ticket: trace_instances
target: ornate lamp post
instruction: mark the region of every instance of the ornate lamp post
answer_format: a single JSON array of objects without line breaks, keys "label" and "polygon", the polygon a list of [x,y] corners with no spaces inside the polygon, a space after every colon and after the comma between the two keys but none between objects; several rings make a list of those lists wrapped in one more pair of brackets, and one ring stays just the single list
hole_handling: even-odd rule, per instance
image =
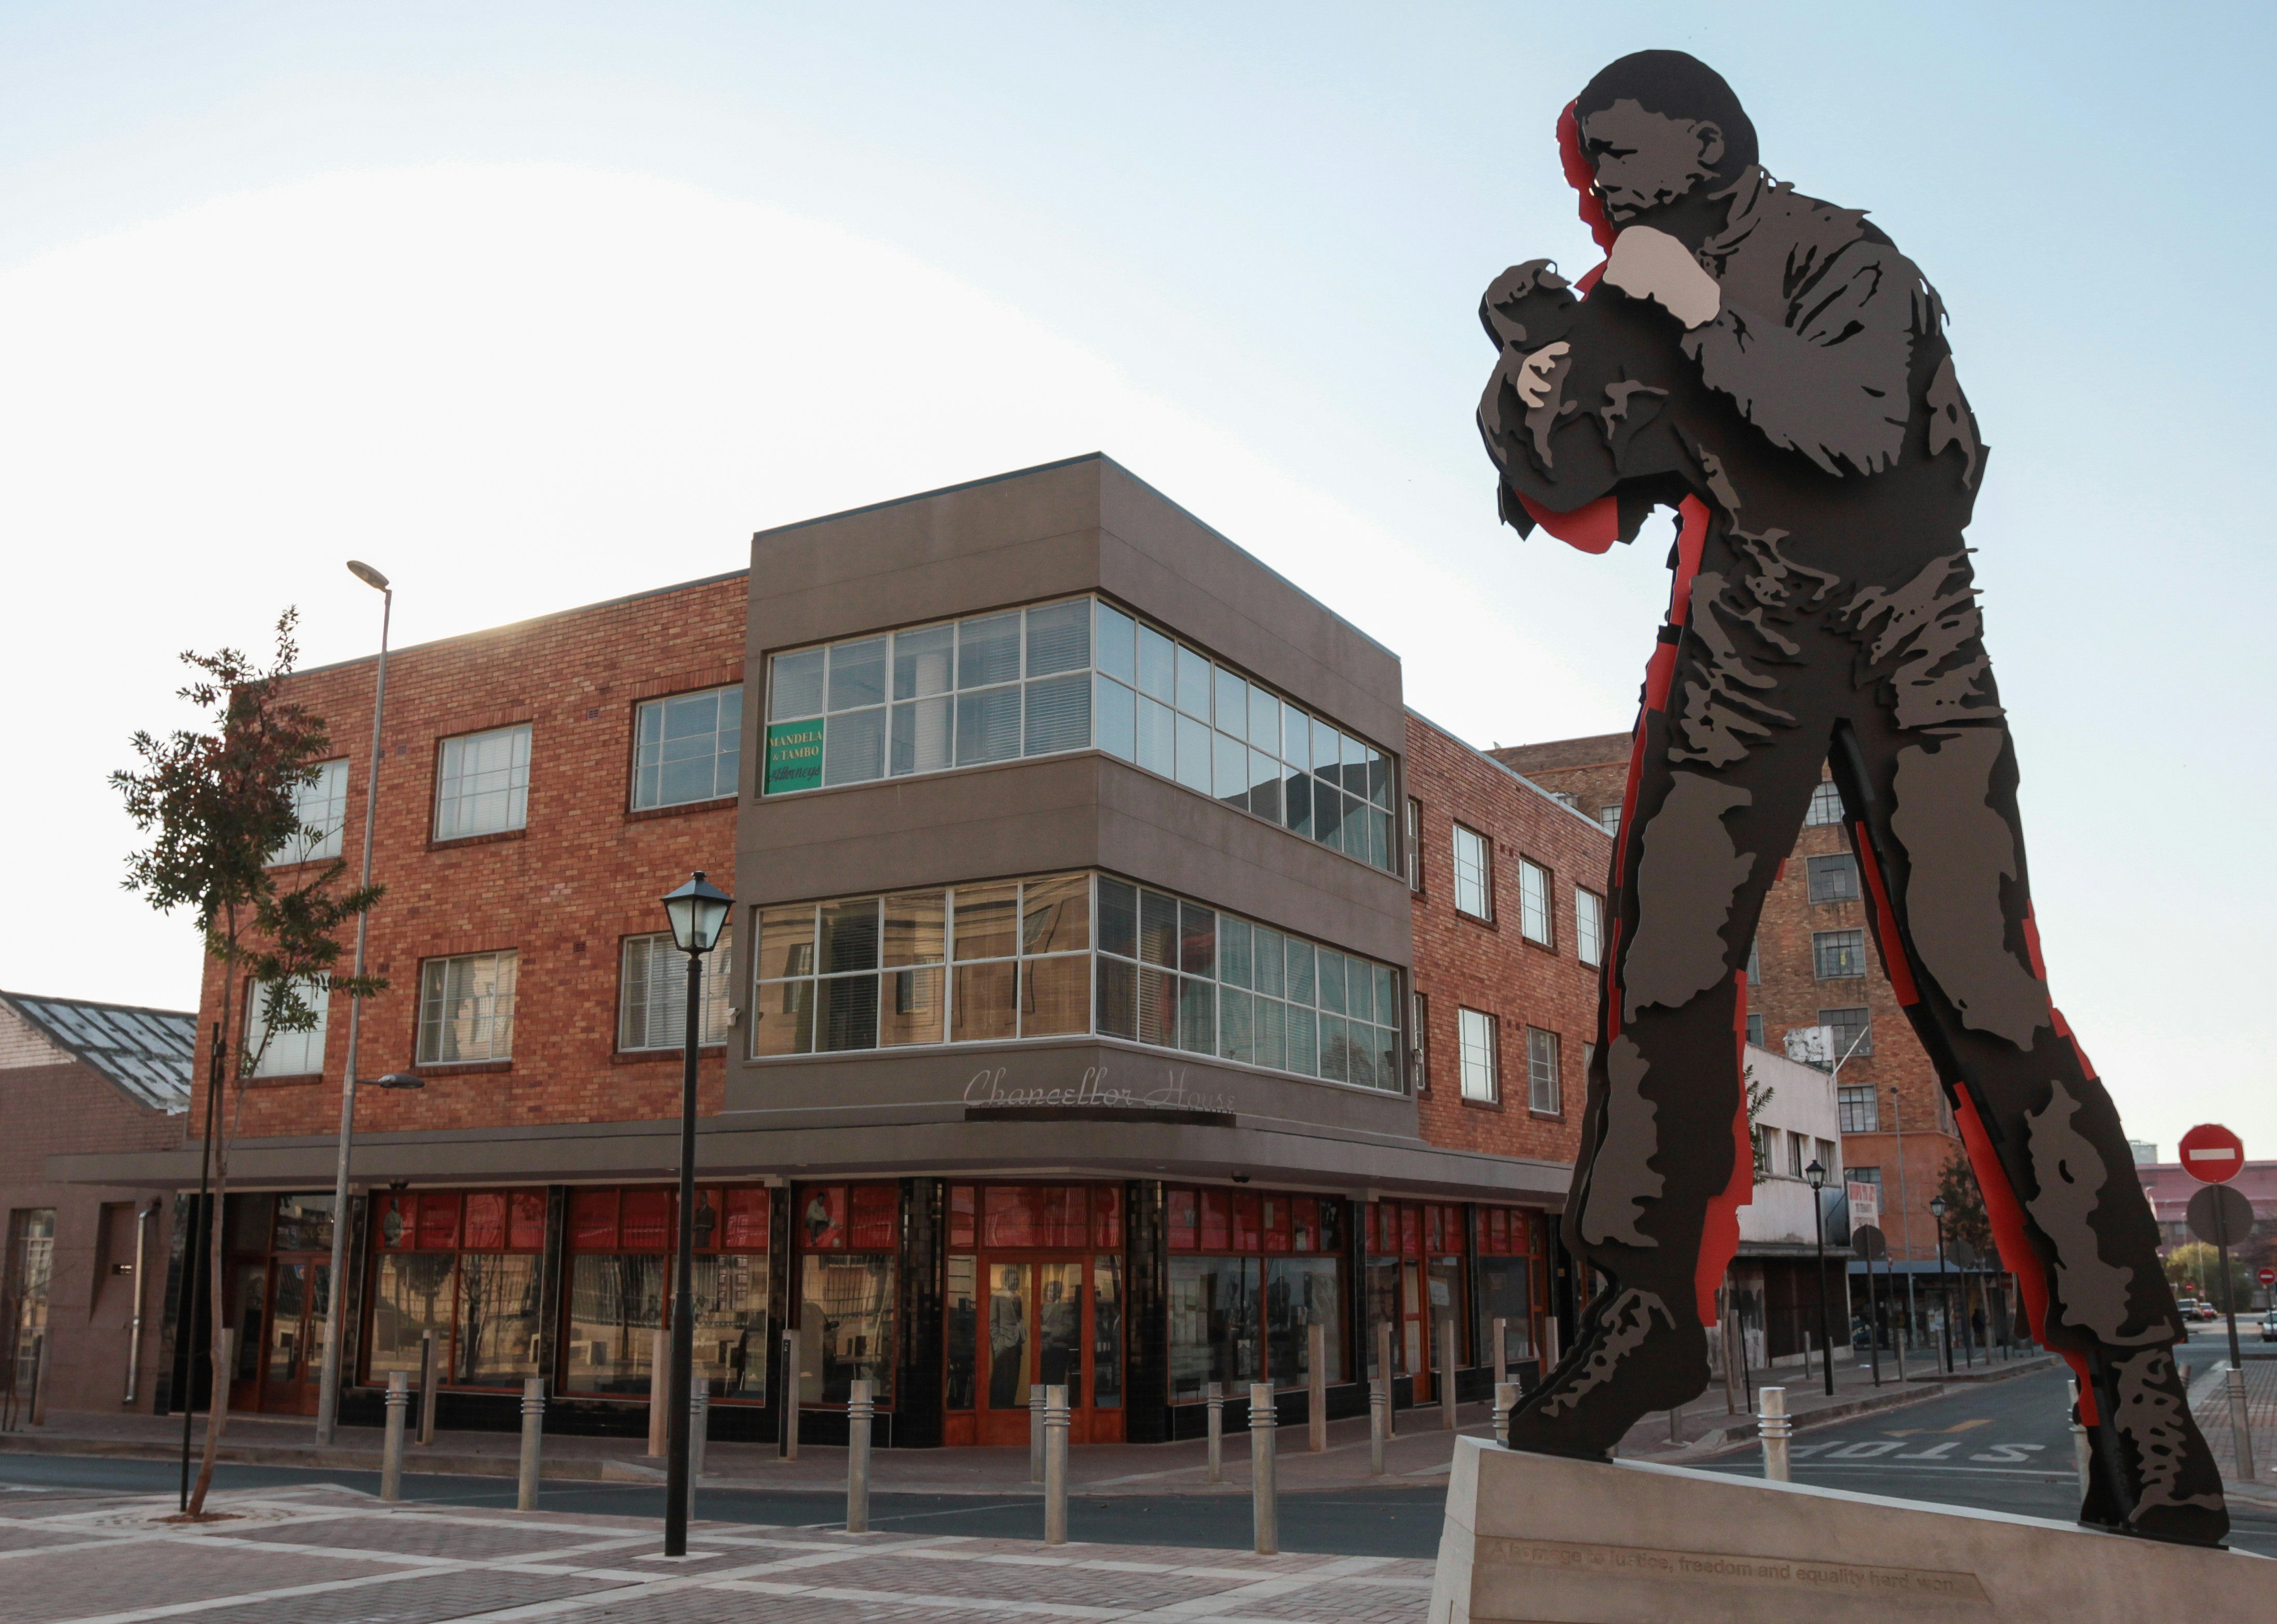
[{"label": "ornate lamp post", "polygon": [[732,907],[732,897],[707,883],[704,872],[697,870],[690,881],[663,898],[675,946],[688,956],[674,1292],[672,1325],[670,1378],[665,1399],[669,1407],[665,1555],[674,1558],[686,1555],[690,1454],[690,1408],[693,1341],[692,1254],[694,1247],[694,1164],[702,960],[716,945]]},{"label": "ornate lamp post", "polygon": [[1817,1259],[1820,1334],[1824,1391],[1831,1398],[1835,1393],[1832,1361],[1830,1295],[1827,1279],[1823,1195],[1828,1170],[1815,1158],[1804,1170],[1812,1191]]},{"label": "ornate lamp post", "polygon": [[1946,1210],[1946,1203],[1941,1195],[1933,1198],[1928,1205],[1937,1224],[1941,1313],[1943,1320],[1942,1344],[1945,1373],[1949,1376],[1953,1373],[1952,1326],[1952,1310],[1947,1277],[1947,1263],[1945,1238],[1942,1221]]}]

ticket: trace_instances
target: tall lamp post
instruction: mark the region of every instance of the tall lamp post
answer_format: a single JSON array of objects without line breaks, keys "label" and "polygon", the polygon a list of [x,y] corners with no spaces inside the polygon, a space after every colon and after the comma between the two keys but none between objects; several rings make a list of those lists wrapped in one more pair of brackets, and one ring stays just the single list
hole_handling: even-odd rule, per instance
[{"label": "tall lamp post", "polygon": [[1933,1197],[1928,1206],[1937,1224],[1940,1293],[1939,1297],[1943,1323],[1941,1338],[1945,1374],[1950,1376],[1953,1372],[1952,1341],[1952,1313],[1947,1280],[1946,1255],[1942,1220],[1947,1208],[1943,1196]]},{"label": "tall lamp post", "polygon": [[[352,995],[341,1104],[341,1118],[332,1209],[332,1233],[316,1432],[319,1445],[334,1441],[339,1400],[346,1240],[349,1225],[349,1179],[360,1037],[361,995]],[[359,889],[369,889],[371,881],[377,788],[382,758],[382,725],[392,592],[388,577],[369,564],[351,559],[346,567],[362,582],[383,594],[383,619],[376,679],[371,745],[368,763]],[[369,910],[357,913],[354,974],[360,980],[365,975]],[[415,1078],[407,1086],[420,1086]]]},{"label": "tall lamp post", "polygon": [[1914,1274],[1914,1261],[1911,1247],[1911,1211],[1908,1192],[1907,1167],[1899,1086],[1892,1085],[1890,1090],[1900,1191],[1900,1209],[1903,1225],[1903,1241],[1908,1265],[1906,1336],[1896,1352],[1902,1380],[1909,1351],[1916,1311]]},{"label": "tall lamp post", "polygon": [[1805,1170],[1806,1177],[1812,1190],[1817,1258],[1820,1337],[1825,1395],[1832,1397],[1835,1391],[1832,1361],[1830,1295],[1827,1279],[1823,1194],[1828,1170],[1815,1158]]},{"label": "tall lamp post", "polygon": [[694,1163],[703,957],[715,947],[732,907],[732,897],[707,883],[704,872],[696,871],[690,881],[663,898],[675,946],[687,956],[687,969],[675,1270],[669,1380],[665,1399],[669,1407],[665,1556],[686,1555],[690,1460],[690,1409],[693,1340],[692,1254],[694,1245]]}]

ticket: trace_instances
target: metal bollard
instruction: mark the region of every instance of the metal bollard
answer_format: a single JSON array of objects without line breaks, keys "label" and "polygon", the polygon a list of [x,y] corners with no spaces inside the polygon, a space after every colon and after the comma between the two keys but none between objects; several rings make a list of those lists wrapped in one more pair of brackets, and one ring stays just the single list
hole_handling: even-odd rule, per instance
[{"label": "metal bollard", "polygon": [[1680,1445],[1683,1441],[1681,1429],[1681,1420],[1683,1414],[1683,1406],[1678,1406],[1667,1411],[1668,1423],[1668,1442],[1672,1445]]},{"label": "metal bollard", "polygon": [[435,1436],[437,1400],[439,1384],[438,1349],[434,1331],[430,1328],[422,1332],[421,1394],[417,1442],[421,1446],[431,1446]]},{"label": "metal bollard", "polygon": [[522,1406],[522,1419],[517,1506],[519,1511],[528,1512],[537,1510],[541,1466],[543,1418],[545,1407],[544,1378],[533,1376],[525,1379]]},{"label": "metal bollard", "polygon": [[2243,1372],[2236,1362],[2227,1366],[2225,1382],[2234,1436],[2235,1482],[2253,1483],[2258,1476],[2250,1428],[2247,1398]]},{"label": "metal bollard", "polygon": [[873,1381],[864,1379],[852,1382],[849,1407],[849,1450],[846,1527],[849,1533],[868,1532],[872,1437],[875,1407]]},{"label": "metal bollard", "polygon": [[1040,1384],[1031,1383],[1028,1389],[1028,1404],[1030,1424],[1030,1482],[1041,1484],[1045,1475],[1045,1436],[1044,1430],[1046,1400],[1045,1387]]},{"label": "metal bollard", "polygon": [[687,1520],[691,1522],[695,1521],[697,1486],[704,1472],[708,1433],[708,1414],[710,1401],[708,1384],[699,1377],[692,1377],[689,1412],[689,1468],[687,1480]]},{"label": "metal bollard", "polygon": [[1544,1350],[1542,1369],[1545,1376],[1561,1361],[1561,1338],[1560,1324],[1554,1314],[1545,1319],[1543,1328]]},{"label": "metal bollard", "polygon": [[1759,1390],[1760,1407],[1758,1426],[1763,1453],[1763,1475],[1767,1481],[1791,1482],[1789,1446],[1793,1425],[1786,1410],[1786,1391],[1783,1386],[1765,1386]]},{"label": "metal bollard", "polygon": [[1223,1384],[1211,1381],[1206,1386],[1206,1399],[1207,1444],[1207,1483],[1222,1483],[1222,1441],[1224,1399]]},{"label": "metal bollard", "polygon": [[1508,1382],[1506,1351],[1506,1318],[1498,1315],[1489,1322],[1492,1347],[1493,1383],[1497,1389]]},{"label": "metal bollard", "polygon": [[1392,1407],[1394,1399],[1393,1327],[1390,1321],[1382,1321],[1377,1326],[1377,1369],[1384,1386],[1385,1422],[1384,1435],[1387,1439],[1395,1435],[1396,1421]]},{"label": "metal bollard", "polygon": [[1273,1390],[1269,1384],[1251,1384],[1249,1424],[1252,1447],[1253,1548],[1257,1555],[1278,1554],[1276,1464],[1276,1436],[1277,1426]]},{"label": "metal bollard", "polygon": [[1059,1546],[1067,1543],[1069,1449],[1071,1416],[1068,1386],[1055,1384],[1045,1389],[1044,1430],[1045,1433],[1045,1544]]},{"label": "metal bollard", "polygon": [[1385,1449],[1390,1432],[1391,1407],[1389,1376],[1375,1378],[1370,1384],[1370,1422],[1371,1475],[1381,1475],[1386,1472]]},{"label": "metal bollard", "polygon": [[28,1423],[34,1426],[45,1426],[50,1391],[50,1339],[43,1330],[34,1338],[33,1388],[28,1411]]},{"label": "metal bollard", "polygon": [[2083,1498],[2089,1493],[2091,1481],[2091,1445],[2088,1430],[2080,1416],[2080,1388],[2076,1378],[2068,1384],[2070,1399],[2070,1430],[2079,1490]]},{"label": "metal bollard", "polygon": [[648,1457],[663,1459],[668,1452],[671,1366],[667,1333],[659,1330],[652,1333],[649,1416]]},{"label": "metal bollard", "polygon": [[783,1332],[783,1420],[779,1443],[779,1457],[795,1462],[798,1458],[802,1372],[801,1368],[801,1331],[793,1327]]},{"label": "metal bollard", "polygon": [[1518,1384],[1504,1382],[1495,1384],[1492,1415],[1494,1436],[1498,1445],[1508,1448],[1511,1415],[1519,1401],[1519,1390]]},{"label": "metal bollard", "polygon": [[1441,1358],[1439,1377],[1443,1430],[1451,1431],[1458,1430],[1456,1370],[1457,1363],[1454,1334],[1454,1323],[1451,1318],[1439,1322]]},{"label": "metal bollard", "polygon": [[401,1483],[407,1414],[409,1402],[408,1373],[400,1369],[390,1372],[385,1400],[385,1426],[380,1498],[387,1503],[401,1499]]},{"label": "metal bollard", "polygon": [[1308,1445],[1311,1452],[1326,1452],[1328,1445],[1326,1325],[1315,1321],[1307,1327],[1308,1378]]}]

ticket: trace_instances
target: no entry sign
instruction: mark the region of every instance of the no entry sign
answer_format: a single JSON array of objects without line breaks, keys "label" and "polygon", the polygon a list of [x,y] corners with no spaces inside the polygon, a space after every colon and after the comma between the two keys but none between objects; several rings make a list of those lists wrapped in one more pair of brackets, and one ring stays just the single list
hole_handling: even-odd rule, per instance
[{"label": "no entry sign", "polygon": [[2264,1287],[2277,1284],[2277,1269],[2263,1268],[2258,1271],[2258,1279]]},{"label": "no entry sign", "polygon": [[2204,1183],[2226,1183],[2236,1176],[2244,1164],[2243,1142],[2235,1133],[2222,1125],[2205,1124],[2191,1128],[2180,1141],[2181,1162],[2185,1171]]}]

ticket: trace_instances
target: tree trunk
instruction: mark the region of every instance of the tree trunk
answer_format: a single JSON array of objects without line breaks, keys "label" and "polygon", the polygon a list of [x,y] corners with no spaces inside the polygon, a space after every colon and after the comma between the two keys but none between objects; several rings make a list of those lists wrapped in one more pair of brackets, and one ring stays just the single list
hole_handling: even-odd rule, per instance
[{"label": "tree trunk", "polygon": [[[226,1362],[226,1315],[224,1308],[225,1205],[229,1145],[236,1125],[234,1110],[220,1115],[220,1128],[216,1136],[211,1210],[209,1224],[209,1262],[212,1383],[204,1445],[187,1514],[193,1518],[203,1515],[227,1414],[227,1384],[232,1377]],[[215,1072],[225,1075],[233,1066],[230,1035],[233,1031],[233,993],[237,971],[232,959],[225,962],[221,1030],[225,1064],[209,1069],[210,1086],[220,1086]],[[241,1080],[234,1092],[241,1104],[243,1088]],[[233,944],[236,934],[232,912],[230,937]],[[209,1113],[221,1102],[209,1102]]]}]

